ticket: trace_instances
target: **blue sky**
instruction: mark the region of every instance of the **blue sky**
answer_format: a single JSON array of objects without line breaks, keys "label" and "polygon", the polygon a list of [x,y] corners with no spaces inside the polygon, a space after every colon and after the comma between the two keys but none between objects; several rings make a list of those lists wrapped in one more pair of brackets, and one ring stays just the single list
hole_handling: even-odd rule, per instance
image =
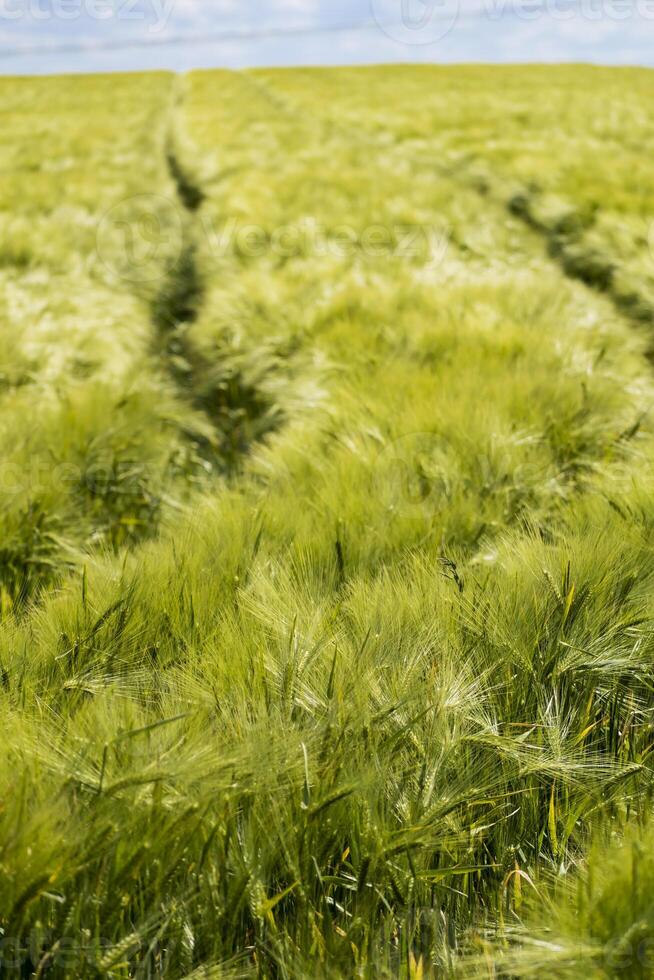
[{"label": "blue sky", "polygon": [[[270,65],[333,64],[410,61],[442,62],[483,61],[489,62],[580,61],[609,64],[654,65],[654,0],[0,0],[0,74],[10,74],[129,70],[159,68],[178,70],[208,66],[244,67]],[[233,37],[235,33],[261,33],[269,36]],[[217,34],[233,35],[221,40]]]}]

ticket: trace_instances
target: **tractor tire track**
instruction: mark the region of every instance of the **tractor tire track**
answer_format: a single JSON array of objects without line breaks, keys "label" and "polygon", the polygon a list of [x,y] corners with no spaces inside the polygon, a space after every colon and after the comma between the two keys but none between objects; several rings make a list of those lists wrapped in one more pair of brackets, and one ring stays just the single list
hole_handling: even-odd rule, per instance
[{"label": "tractor tire track", "polygon": [[237,364],[237,351],[229,349],[229,343],[207,352],[192,336],[191,328],[197,320],[205,301],[206,285],[198,260],[202,230],[196,216],[206,198],[204,191],[185,167],[175,150],[175,133],[171,126],[166,151],[166,163],[182,216],[183,238],[180,256],[151,302],[151,318],[154,329],[154,351],[165,372],[174,383],[180,399],[205,417],[211,436],[188,432],[183,433],[194,445],[197,452],[219,472],[226,474],[235,471],[254,443],[277,427],[279,419],[268,397],[245,377]]},{"label": "tractor tire track", "polygon": [[[544,242],[550,257],[554,259],[567,277],[580,282],[610,300],[618,313],[624,316],[636,325],[654,327],[654,303],[635,288],[628,288],[620,284],[619,278],[622,271],[620,263],[594,245],[588,245],[583,238],[583,228],[579,227],[578,217],[574,210],[551,223],[541,220],[537,215],[532,198],[527,192],[520,192],[511,196],[506,203],[507,210],[537,233]],[[650,359],[654,359],[654,338],[651,338],[648,354]]]}]

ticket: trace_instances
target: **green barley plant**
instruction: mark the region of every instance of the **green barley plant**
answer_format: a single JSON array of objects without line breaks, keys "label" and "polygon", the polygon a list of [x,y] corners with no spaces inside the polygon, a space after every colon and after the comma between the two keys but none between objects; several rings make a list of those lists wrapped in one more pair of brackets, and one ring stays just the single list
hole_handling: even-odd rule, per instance
[{"label": "green barley plant", "polygon": [[651,72],[578,68],[399,67],[0,80],[3,122],[0,270],[0,684],[0,977],[202,978],[653,977],[654,440],[651,316],[654,292]]}]

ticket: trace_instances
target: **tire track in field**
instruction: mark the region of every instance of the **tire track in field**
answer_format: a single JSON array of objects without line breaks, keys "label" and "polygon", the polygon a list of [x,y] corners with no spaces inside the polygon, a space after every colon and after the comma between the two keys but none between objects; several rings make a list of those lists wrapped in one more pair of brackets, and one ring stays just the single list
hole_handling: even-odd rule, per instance
[{"label": "tire track in field", "polygon": [[[482,165],[486,170],[483,160],[467,157],[457,160],[455,166],[449,165],[439,168],[442,175],[474,190],[487,200],[490,192],[501,207],[520,220],[545,243],[548,254],[568,278],[578,281],[609,300],[618,312],[636,325],[654,327],[654,298],[643,295],[636,285],[620,281],[622,269],[619,261],[595,245],[584,242],[583,235],[589,224],[572,204],[551,222],[538,218],[535,197],[526,187],[507,196],[500,185],[507,182],[501,175],[493,176],[486,171],[476,177],[465,176],[466,167]],[[248,80],[270,104],[276,110],[281,110],[295,118],[302,118],[305,112],[286,95],[282,96],[261,79],[247,76]],[[387,150],[387,144],[380,141],[378,134],[344,125],[330,116],[320,113],[324,125],[361,144]],[[649,359],[654,361],[654,335],[647,352]]]},{"label": "tire track in field", "polygon": [[[583,235],[589,224],[573,205],[551,222],[544,221],[538,218],[535,198],[526,188],[508,195],[497,188],[502,179],[497,180],[487,173],[481,178],[461,177],[467,165],[483,163],[468,157],[457,161],[455,166],[440,167],[441,174],[459,183],[463,183],[487,199],[492,190],[496,203],[520,220],[544,242],[549,256],[569,279],[580,282],[612,303],[617,313],[627,318],[634,326],[654,328],[654,296],[649,297],[643,294],[636,284],[625,282],[620,262],[595,245],[584,242]],[[248,80],[269,102],[273,108],[284,111],[294,117],[302,117],[302,109],[286,96],[281,96],[260,79],[254,79],[248,76]],[[365,143],[378,149],[388,149],[375,134],[345,126],[331,117],[322,115],[322,120],[326,126],[361,144]],[[649,360],[654,362],[654,336],[650,336],[646,353]]]},{"label": "tire track in field", "polygon": [[651,328],[644,334],[647,345],[644,353],[650,364],[654,363],[654,295],[647,295],[638,280],[629,281],[629,272],[620,262],[599,246],[584,239],[585,233],[592,225],[594,219],[589,220],[569,201],[550,221],[538,216],[538,196],[525,187],[516,190],[515,181],[509,192],[509,178],[499,172],[491,173],[483,159],[466,156],[440,170],[441,174],[461,186],[475,191],[486,203],[490,202],[519,221],[545,248],[547,256],[565,277],[586,287],[591,293],[602,297],[612,304],[617,314],[629,322],[634,329]]},{"label": "tire track in field", "polygon": [[[509,212],[535,231],[544,242],[548,253],[556,262],[567,277],[580,282],[610,300],[618,313],[623,315],[635,325],[654,327],[654,303],[635,288],[620,283],[619,277],[622,270],[619,262],[595,246],[586,244],[583,239],[583,221],[574,207],[551,222],[541,220],[537,215],[532,196],[527,192],[519,192],[511,196],[505,203]],[[650,338],[647,354],[650,360],[654,359],[654,338]]]},{"label": "tire track in field", "polygon": [[[448,169],[448,176],[455,176],[487,201],[491,199],[530,230],[545,247],[548,256],[568,279],[579,282],[592,292],[605,298],[612,304],[617,314],[625,318],[635,329],[651,328],[647,338],[646,356],[650,362],[654,360],[654,297],[644,294],[637,281],[629,281],[628,272],[617,259],[597,245],[585,240],[585,233],[592,225],[593,219],[585,218],[571,202],[549,220],[538,215],[538,197],[526,188],[508,191],[506,178],[501,175],[489,173],[482,161],[469,159],[457,161],[456,174],[453,168]],[[462,169],[481,164],[484,170],[462,176]]]},{"label": "tire track in field", "polygon": [[155,351],[176,387],[180,398],[205,417],[211,436],[185,432],[200,454],[220,472],[229,473],[237,468],[242,458],[256,441],[276,427],[277,419],[268,400],[253,384],[248,382],[230,358],[235,352],[224,346],[210,354],[198,345],[191,332],[205,301],[206,285],[197,260],[201,228],[197,215],[205,199],[204,191],[185,167],[175,149],[175,132],[171,125],[166,152],[167,169],[176,191],[177,203],[182,213],[183,240],[180,257],[151,303],[151,317],[155,332]]}]

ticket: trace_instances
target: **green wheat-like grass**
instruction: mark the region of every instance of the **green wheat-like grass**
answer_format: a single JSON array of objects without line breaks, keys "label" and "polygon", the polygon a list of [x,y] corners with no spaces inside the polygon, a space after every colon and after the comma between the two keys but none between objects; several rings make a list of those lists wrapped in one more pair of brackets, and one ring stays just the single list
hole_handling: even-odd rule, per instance
[{"label": "green wheat-like grass", "polygon": [[[3,123],[0,268],[0,708],[4,751],[0,760],[0,975],[97,978],[653,977],[652,749],[654,644],[654,434],[649,416],[654,391],[648,314],[654,281],[647,226],[653,212],[652,73],[582,68],[399,67],[360,69],[0,80]],[[124,231],[154,236],[136,278]],[[150,194],[151,225],[141,226],[141,196]],[[364,246],[372,227],[383,230],[381,250]],[[306,227],[321,228],[320,249]],[[121,225],[106,218],[119,204]]]}]

